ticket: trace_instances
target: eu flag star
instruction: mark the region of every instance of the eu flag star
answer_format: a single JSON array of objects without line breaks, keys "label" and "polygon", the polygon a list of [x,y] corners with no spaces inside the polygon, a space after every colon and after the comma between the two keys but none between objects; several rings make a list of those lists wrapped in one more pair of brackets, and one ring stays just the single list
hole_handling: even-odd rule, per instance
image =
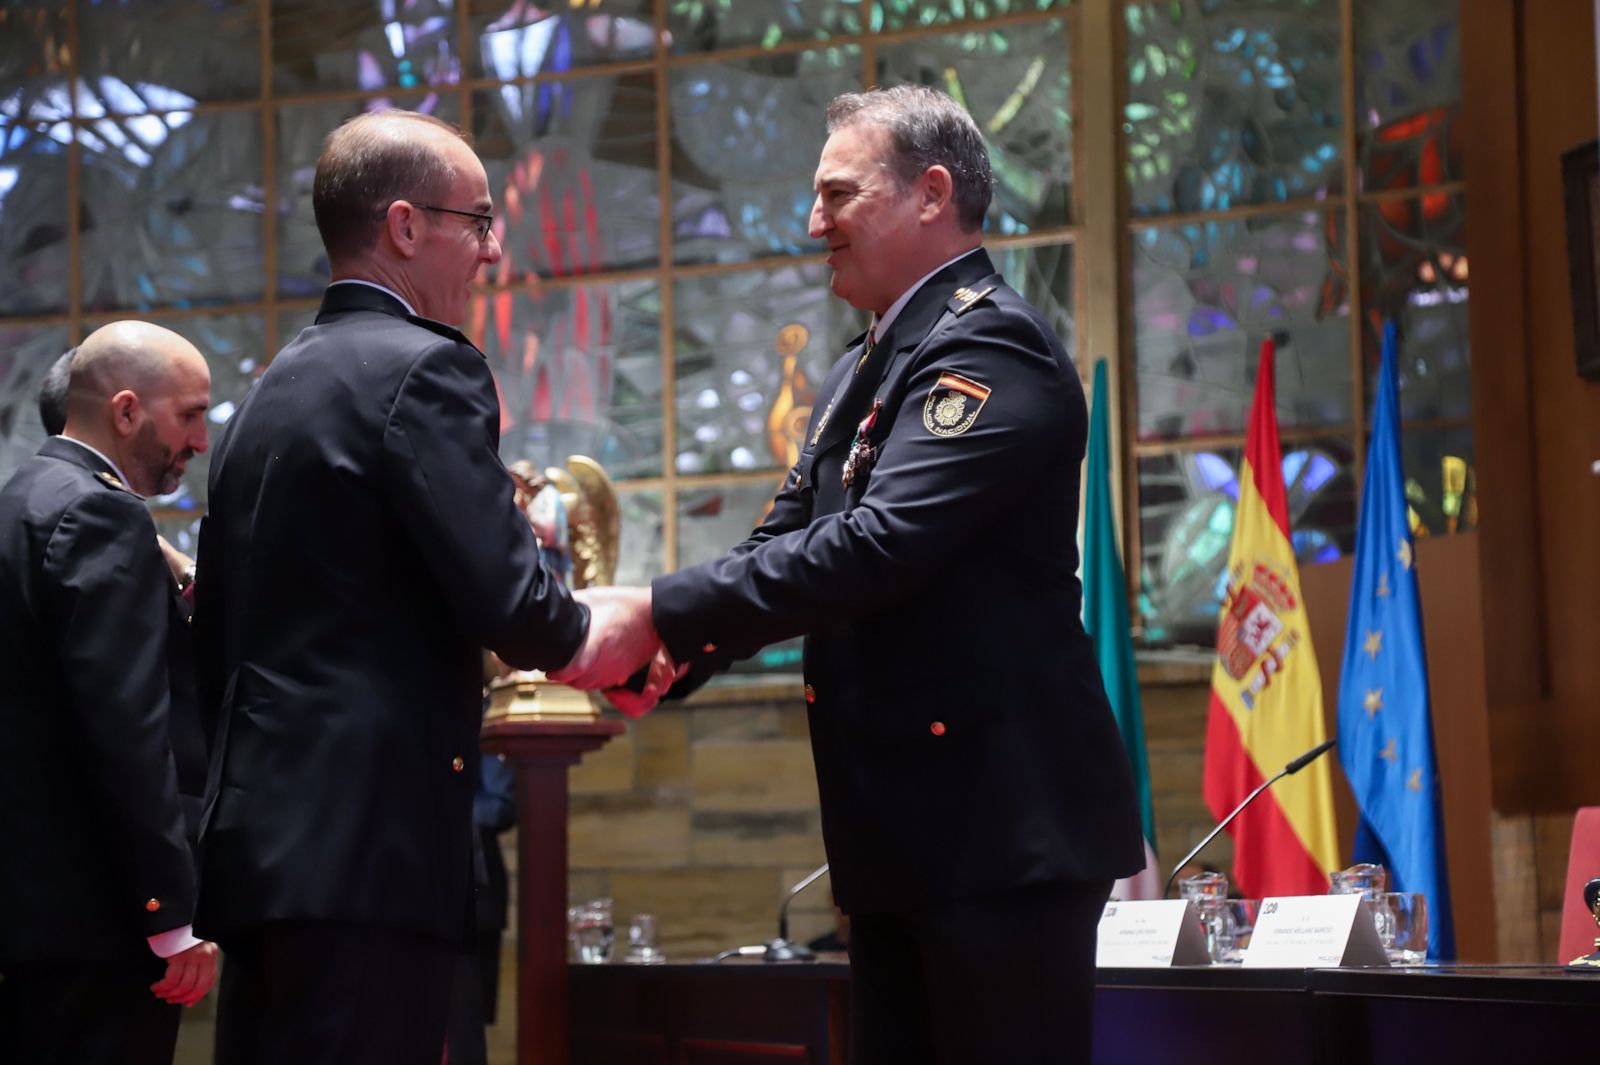
[{"label": "eu flag star", "polygon": [[1385,748],[1377,755],[1382,759],[1388,761],[1392,764],[1397,761],[1396,741],[1394,738],[1390,738]]},{"label": "eu flag star", "polygon": [[1413,560],[1413,550],[1412,545],[1409,539],[1401,539],[1396,556],[1400,562],[1404,570],[1410,570]]},{"label": "eu flag star", "polygon": [[1412,771],[1407,781],[1407,787],[1410,791],[1419,792],[1422,790],[1421,777],[1423,771],[1419,768]]},{"label": "eu flag star", "polygon": [[1363,706],[1370,720],[1383,707],[1382,700],[1382,688],[1368,690],[1363,700]]},{"label": "eu flag star", "polygon": [[1381,630],[1368,632],[1363,648],[1369,655],[1371,659],[1375,661],[1377,655],[1381,649],[1382,641],[1382,634]]}]

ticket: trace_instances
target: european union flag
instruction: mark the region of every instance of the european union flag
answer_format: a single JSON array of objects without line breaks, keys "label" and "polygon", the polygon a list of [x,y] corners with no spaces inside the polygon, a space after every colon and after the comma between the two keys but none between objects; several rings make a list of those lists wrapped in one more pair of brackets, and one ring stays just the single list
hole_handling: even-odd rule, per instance
[{"label": "european union flag", "polygon": [[1424,893],[1428,910],[1428,957],[1447,960],[1455,956],[1439,779],[1432,732],[1422,624],[1400,451],[1395,326],[1386,326],[1360,515],[1340,689],[1338,724],[1340,757],[1362,815],[1355,846],[1355,860],[1381,862],[1390,872],[1390,890]]}]

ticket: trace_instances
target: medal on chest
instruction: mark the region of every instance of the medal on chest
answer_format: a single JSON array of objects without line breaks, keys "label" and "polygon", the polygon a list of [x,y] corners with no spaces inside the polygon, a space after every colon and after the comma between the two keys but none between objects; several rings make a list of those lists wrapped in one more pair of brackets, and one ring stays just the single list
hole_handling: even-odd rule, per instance
[{"label": "medal on chest", "polygon": [[845,488],[850,488],[857,478],[870,472],[877,459],[878,449],[871,443],[870,436],[882,407],[882,400],[875,399],[871,408],[859,424],[844,462],[842,472],[842,483]]}]

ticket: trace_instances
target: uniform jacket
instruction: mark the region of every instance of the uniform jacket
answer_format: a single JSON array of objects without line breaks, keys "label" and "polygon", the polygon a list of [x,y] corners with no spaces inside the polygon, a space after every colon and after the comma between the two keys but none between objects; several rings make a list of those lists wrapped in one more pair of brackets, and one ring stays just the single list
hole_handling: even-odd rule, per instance
[{"label": "uniform jacket", "polygon": [[[727,557],[657,578],[653,588],[655,624],[675,659],[742,657],[773,641],[806,633],[804,671],[825,841],[836,901],[847,913],[904,909],[1056,880],[1110,880],[1141,868],[1143,852],[1130,770],[1082,621],[1075,532],[1087,417],[1081,384],[1068,354],[1041,316],[1007,286],[981,250],[948,266],[917,292],[869,353],[858,343],[834,368],[820,390],[803,450],[765,522]],[[877,456],[845,487],[842,470],[858,436]]]},{"label": "uniform jacket", "polygon": [[10,963],[129,961],[152,958],[145,938],[192,922],[196,874],[189,841],[199,816],[206,759],[194,697],[186,611],[156,541],[156,529],[141,499],[123,486],[106,463],[74,443],[53,437],[0,489],[0,646],[5,647],[6,677],[0,700],[0,966]]},{"label": "uniform jacket", "polygon": [[409,929],[464,940],[472,923],[472,801],[478,774],[482,647],[520,668],[558,668],[568,662],[585,636],[588,614],[541,565],[532,530],[512,502],[513,485],[498,456],[499,405],[486,360],[456,329],[406,314],[398,300],[365,285],[336,285],[329,288],[316,321],[283,349],[228,423],[215,448],[195,586],[203,704],[218,713],[202,846],[203,894],[197,927],[208,936],[274,919],[324,919]]}]

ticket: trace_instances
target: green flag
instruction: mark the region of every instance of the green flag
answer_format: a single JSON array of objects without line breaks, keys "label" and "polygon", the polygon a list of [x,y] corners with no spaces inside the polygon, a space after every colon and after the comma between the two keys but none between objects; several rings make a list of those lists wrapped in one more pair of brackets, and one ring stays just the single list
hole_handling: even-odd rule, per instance
[{"label": "green flag", "polygon": [[1146,846],[1146,866],[1143,872],[1117,884],[1112,895],[1123,900],[1159,897],[1160,875],[1156,865],[1154,821],[1140,696],[1131,637],[1124,572],[1118,548],[1118,529],[1113,510],[1110,477],[1109,413],[1105,359],[1095,363],[1088,439],[1083,564],[1084,624],[1093,641],[1105,688],[1127,751],[1139,799]]}]

